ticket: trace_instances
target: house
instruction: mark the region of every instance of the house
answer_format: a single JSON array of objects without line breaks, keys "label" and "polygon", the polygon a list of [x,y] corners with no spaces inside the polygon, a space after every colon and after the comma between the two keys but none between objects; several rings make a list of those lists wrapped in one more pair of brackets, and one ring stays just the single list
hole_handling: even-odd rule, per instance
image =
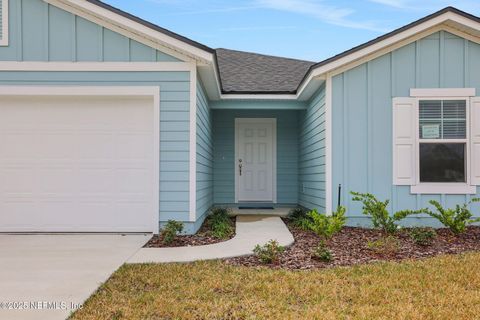
[{"label": "house", "polygon": [[[351,201],[349,191],[370,192],[384,199],[391,199],[391,210],[423,208],[431,198],[449,207],[479,194],[480,176],[480,97],[480,38],[480,18],[450,7],[319,63],[221,49],[215,50],[95,0],[0,0],[0,232],[158,232],[160,224],[172,219],[184,222],[189,233],[197,231],[211,206],[287,208],[298,205],[330,213],[339,202],[348,207],[349,224],[368,224],[358,204]],[[434,223],[425,217],[407,219],[407,223],[428,225]]]}]

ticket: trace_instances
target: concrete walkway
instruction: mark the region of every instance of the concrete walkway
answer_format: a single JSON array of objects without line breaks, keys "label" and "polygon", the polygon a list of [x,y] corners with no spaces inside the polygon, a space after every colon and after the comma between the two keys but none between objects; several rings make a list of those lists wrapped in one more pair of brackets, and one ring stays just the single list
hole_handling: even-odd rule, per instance
[{"label": "concrete walkway", "polygon": [[279,217],[265,216],[237,216],[236,229],[236,236],[230,240],[212,245],[185,247],[169,248],[142,248],[126,262],[129,263],[151,263],[189,262],[201,260],[209,260],[227,258],[247,255],[251,254],[254,247],[258,244],[264,244],[272,239],[277,240],[281,246],[289,246],[294,242],[294,238],[284,223]]},{"label": "concrete walkway", "polygon": [[65,319],[71,312],[76,310],[97,288],[131,256],[136,252],[150,239],[152,235],[89,235],[0,235],[0,319],[46,319],[50,320]]}]

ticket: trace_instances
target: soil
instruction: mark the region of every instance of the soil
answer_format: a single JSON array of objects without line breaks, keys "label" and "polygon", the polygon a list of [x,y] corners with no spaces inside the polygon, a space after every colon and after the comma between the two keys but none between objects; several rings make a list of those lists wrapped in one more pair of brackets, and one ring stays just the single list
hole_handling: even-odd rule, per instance
[{"label": "soil", "polygon": [[296,241],[282,253],[277,264],[263,265],[255,255],[228,259],[224,260],[229,264],[253,267],[258,266],[265,266],[273,268],[297,270],[302,269],[328,268],[338,266],[348,266],[381,261],[398,261],[406,259],[420,259],[445,254],[455,254],[472,251],[480,251],[480,227],[469,227],[466,232],[457,236],[453,234],[447,229],[436,229],[437,236],[431,241],[430,245],[424,246],[415,243],[411,238],[409,229],[402,229],[395,235],[394,250],[380,250],[367,245],[375,241],[387,237],[381,231],[369,229],[352,227],[345,227],[325,243],[327,247],[331,252],[333,259],[329,262],[321,262],[312,255],[314,249],[322,239],[312,232],[302,230],[291,225],[285,220]]},{"label": "soil", "polygon": [[[148,243],[144,245],[144,248],[153,248],[172,247],[193,246],[197,246],[213,244],[229,240],[235,236],[235,232],[228,238],[223,239],[219,239],[214,237],[210,235],[208,226],[205,222],[195,235],[178,235],[173,242],[167,245],[163,243],[163,238],[161,234],[153,236]],[[232,225],[235,226],[235,217],[232,217]]]}]

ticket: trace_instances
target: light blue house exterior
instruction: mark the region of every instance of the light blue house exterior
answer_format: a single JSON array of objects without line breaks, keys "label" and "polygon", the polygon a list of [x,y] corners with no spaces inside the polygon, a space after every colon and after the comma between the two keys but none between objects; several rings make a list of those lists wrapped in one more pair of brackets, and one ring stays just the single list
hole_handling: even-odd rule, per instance
[{"label": "light blue house exterior", "polygon": [[[88,217],[89,222],[78,226],[73,218],[61,225],[50,223],[63,213],[39,205],[47,194],[34,192],[25,187],[0,188],[0,211],[24,215],[13,223],[5,217],[0,219],[0,232],[33,231],[107,231],[156,232],[168,219],[185,222],[187,234],[197,232],[212,206],[286,209],[299,206],[330,213],[339,202],[348,207],[349,225],[368,225],[369,221],[362,217],[359,205],[351,201],[350,191],[370,192],[384,199],[392,199],[391,210],[425,207],[431,198],[449,206],[468,201],[475,193],[480,175],[480,153],[476,156],[476,94],[480,89],[480,20],[453,8],[449,8],[319,64],[280,60],[285,66],[298,62],[307,66],[295,84],[294,90],[278,89],[275,84],[266,83],[267,90],[226,90],[228,66],[219,52],[149,23],[97,1],[43,0],[1,0],[0,71],[0,116],[18,117],[10,104],[24,107],[23,95],[51,99],[43,90],[66,96],[64,104],[73,107],[80,99],[77,94],[65,95],[65,90],[90,90],[99,106],[105,98],[117,102],[114,88],[126,88],[120,99],[143,101],[135,88],[151,92],[152,110],[158,110],[158,121],[150,135],[142,143],[156,151],[144,159],[157,159],[157,166],[140,168],[151,175],[130,177],[146,190],[132,194],[146,200],[143,209],[124,212],[108,226],[100,210]],[[417,156],[415,141],[410,154],[395,153],[395,98],[414,99],[411,89],[423,89],[418,97],[467,98],[469,109],[469,136],[465,137],[468,148],[465,186],[454,190],[443,184],[441,189],[415,192],[418,178],[413,164],[405,169],[397,160]],[[101,204],[120,206],[123,200],[113,199],[113,195],[88,194]],[[9,156],[0,157],[0,175],[10,171]],[[26,136],[27,131],[0,131],[0,147],[13,132]],[[433,224],[427,217],[408,219],[409,224]],[[127,226],[138,218],[149,222],[133,230]],[[14,192],[23,209],[11,205],[10,197]],[[113,179],[120,187],[131,182]],[[97,216],[102,227],[94,227]],[[37,203],[32,208],[23,203]],[[33,99],[29,107],[39,103]],[[72,176],[67,181],[78,181]],[[92,185],[102,182],[91,180]]]}]

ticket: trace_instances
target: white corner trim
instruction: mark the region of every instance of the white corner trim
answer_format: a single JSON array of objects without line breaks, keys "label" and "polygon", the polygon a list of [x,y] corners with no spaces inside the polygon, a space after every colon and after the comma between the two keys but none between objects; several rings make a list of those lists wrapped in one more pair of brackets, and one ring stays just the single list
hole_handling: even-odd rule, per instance
[{"label": "white corner trim", "polygon": [[18,62],[12,61],[8,62],[0,62],[0,71],[65,71],[98,71],[119,72],[136,71],[149,72],[172,71],[190,71],[195,67],[192,63],[182,62]]},{"label": "white corner trim", "polygon": [[411,88],[410,91],[410,96],[413,97],[459,97],[463,98],[476,96],[476,88]]},{"label": "white corner trim", "polygon": [[0,46],[8,46],[9,44],[9,0],[1,0],[0,1],[2,1],[2,36],[0,40]]},{"label": "white corner trim", "polygon": [[477,186],[473,186],[463,183],[422,183],[420,184],[411,186],[410,191],[413,194],[451,194],[453,195],[476,194],[477,190]]},{"label": "white corner trim", "polygon": [[154,188],[152,216],[152,231],[155,235],[159,233],[159,213],[160,181],[159,177],[160,165],[160,87],[156,86],[14,86],[2,85],[0,88],[0,96],[8,97],[43,96],[64,96],[68,97],[83,96],[109,96],[147,97],[151,97],[154,110],[154,115],[153,122],[155,143],[153,143],[154,154],[153,158],[154,172],[152,180],[155,181]]},{"label": "white corner trim", "polygon": [[[187,57],[191,59],[199,60],[211,63],[213,60],[213,54],[189,44],[185,42],[153,29],[131,19],[84,0],[43,0],[43,1],[98,24],[111,30],[119,33],[135,40],[153,47],[156,43],[169,51],[165,52],[181,59]],[[162,48],[154,47],[160,50]]]},{"label": "white corner trim", "polygon": [[325,198],[326,214],[329,215],[333,212],[333,195],[332,190],[333,186],[332,175],[332,113],[332,93],[332,75],[327,75],[325,87],[325,107],[326,121],[325,119],[326,126],[325,135],[326,143],[325,149],[326,153],[325,166],[326,173],[325,190]]},{"label": "white corner trim", "polygon": [[197,137],[196,138],[197,103],[197,72],[195,67],[190,73],[190,104],[189,119],[190,123],[189,132],[190,132],[189,137],[189,216],[190,222],[196,222],[196,206],[197,202],[196,195],[196,155],[197,147],[196,143]]}]

